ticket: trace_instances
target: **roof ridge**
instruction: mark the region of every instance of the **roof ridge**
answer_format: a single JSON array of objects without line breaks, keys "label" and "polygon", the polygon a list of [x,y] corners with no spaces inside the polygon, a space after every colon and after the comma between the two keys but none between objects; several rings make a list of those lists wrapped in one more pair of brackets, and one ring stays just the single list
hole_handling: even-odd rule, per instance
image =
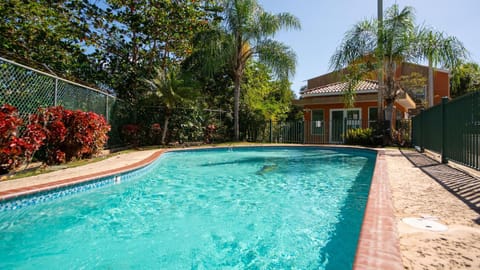
[{"label": "roof ridge", "polygon": [[[335,82],[320,86],[314,88],[306,89],[300,93],[302,96],[323,95],[337,95],[342,94],[347,86],[348,82],[344,81]],[[363,93],[374,91],[378,91],[378,81],[374,80],[366,79],[361,79],[358,83],[357,87],[356,92]]]}]

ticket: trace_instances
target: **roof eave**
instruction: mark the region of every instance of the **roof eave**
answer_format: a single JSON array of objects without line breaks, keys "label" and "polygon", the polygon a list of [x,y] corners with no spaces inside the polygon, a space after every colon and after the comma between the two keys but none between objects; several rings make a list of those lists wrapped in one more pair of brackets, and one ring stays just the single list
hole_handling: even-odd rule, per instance
[{"label": "roof eave", "polygon": [[[336,93],[332,93],[328,92],[330,93],[323,93],[307,94],[301,95],[301,98],[313,97],[326,96],[340,96],[344,94],[345,92]],[[378,93],[378,90],[376,89],[372,89],[370,90],[363,90],[359,92],[355,93],[358,94],[365,94]]]}]

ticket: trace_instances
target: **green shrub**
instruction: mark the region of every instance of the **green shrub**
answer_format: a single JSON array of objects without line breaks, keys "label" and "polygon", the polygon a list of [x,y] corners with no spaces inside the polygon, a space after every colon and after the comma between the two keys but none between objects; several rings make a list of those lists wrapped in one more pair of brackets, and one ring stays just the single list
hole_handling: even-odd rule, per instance
[{"label": "green shrub", "polygon": [[363,128],[358,128],[356,129],[351,129],[346,132],[345,143],[351,145],[360,145],[369,146],[374,145],[373,129],[369,128],[361,129]]}]

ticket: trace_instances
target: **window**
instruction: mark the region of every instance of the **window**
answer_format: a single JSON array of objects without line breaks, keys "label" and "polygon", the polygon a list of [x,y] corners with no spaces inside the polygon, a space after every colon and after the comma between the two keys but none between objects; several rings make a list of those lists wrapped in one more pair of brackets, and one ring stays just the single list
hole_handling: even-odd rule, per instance
[{"label": "window", "polygon": [[324,133],[324,124],[325,126],[324,117],[324,111],[322,110],[313,110],[312,113],[312,123],[311,121],[312,129],[312,134],[321,135],[325,134]]},{"label": "window", "polygon": [[368,121],[369,125],[368,123],[369,128],[374,128],[377,122],[378,116],[378,111],[377,107],[369,107],[369,111],[368,116],[369,117]]}]

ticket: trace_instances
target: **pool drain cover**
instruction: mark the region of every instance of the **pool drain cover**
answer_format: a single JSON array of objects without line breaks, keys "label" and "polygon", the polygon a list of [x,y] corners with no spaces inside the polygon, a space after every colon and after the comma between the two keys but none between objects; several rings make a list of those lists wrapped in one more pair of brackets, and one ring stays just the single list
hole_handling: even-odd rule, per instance
[{"label": "pool drain cover", "polygon": [[428,230],[433,231],[444,231],[449,230],[447,226],[438,222],[433,218],[416,218],[410,217],[408,218],[403,218],[402,221],[407,224],[416,228]]}]

